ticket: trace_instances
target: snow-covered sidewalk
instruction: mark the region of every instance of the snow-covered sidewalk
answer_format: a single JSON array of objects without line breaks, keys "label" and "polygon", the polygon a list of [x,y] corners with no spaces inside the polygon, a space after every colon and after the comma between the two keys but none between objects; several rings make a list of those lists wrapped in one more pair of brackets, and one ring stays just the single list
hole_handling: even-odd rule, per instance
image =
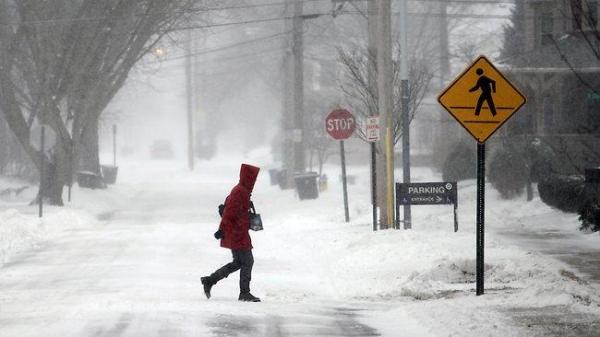
[{"label": "snow-covered sidewalk", "polygon": [[[0,326],[5,336],[82,335],[177,335],[260,336],[319,335],[360,336],[530,336],[527,325],[514,320],[514,311],[561,307],[593,318],[600,314],[597,285],[578,281],[584,277],[566,264],[505,234],[555,225],[589,243],[598,243],[598,237],[576,233],[576,218],[547,208],[539,201],[502,201],[489,186],[487,195],[486,296],[474,296],[475,218],[475,182],[459,182],[459,233],[454,233],[451,206],[422,206],[413,208],[413,230],[372,232],[367,167],[349,167],[349,174],[357,175],[357,184],[349,186],[351,223],[344,223],[341,187],[336,179],[330,179],[329,189],[316,200],[299,201],[293,193],[269,185],[266,153],[258,152],[248,158],[224,158],[203,164],[192,174],[173,162],[123,163],[118,184],[100,192],[75,189],[73,203],[63,208],[49,208],[43,221],[36,218],[35,209],[13,202],[0,204],[0,247],[4,264],[0,271]],[[252,197],[265,223],[265,231],[253,234],[255,262],[251,290],[265,302],[255,305],[237,303],[237,273],[215,286],[211,300],[204,299],[198,279],[230,260],[230,253],[220,248],[212,236],[218,223],[216,208],[237,181],[240,160],[264,167]],[[434,181],[440,179],[429,170],[415,168],[413,181]],[[336,167],[327,167],[328,176],[336,178],[339,173]]]}]

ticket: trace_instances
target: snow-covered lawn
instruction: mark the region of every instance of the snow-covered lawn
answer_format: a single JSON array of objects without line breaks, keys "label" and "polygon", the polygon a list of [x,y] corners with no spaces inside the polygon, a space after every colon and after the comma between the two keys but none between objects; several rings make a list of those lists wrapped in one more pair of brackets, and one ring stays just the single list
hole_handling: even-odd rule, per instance
[{"label": "snow-covered lawn", "polygon": [[[576,272],[557,260],[517,245],[501,233],[546,230],[564,231],[577,236],[582,245],[598,245],[600,236],[577,233],[577,217],[550,209],[537,198],[528,203],[525,199],[505,201],[488,185],[486,198],[486,296],[474,296],[475,248],[475,181],[459,182],[459,232],[453,233],[452,206],[413,206],[413,230],[372,231],[368,167],[350,166],[347,173],[358,176],[356,184],[349,186],[351,222],[344,222],[341,186],[337,179],[339,168],[328,165],[329,187],[317,200],[299,201],[292,190],[282,191],[268,182],[268,150],[260,150],[246,157],[222,157],[207,163],[200,163],[194,172],[185,171],[183,162],[123,162],[117,185],[101,191],[89,191],[73,188],[73,202],[62,208],[48,207],[44,219],[37,219],[37,208],[25,205],[30,199],[4,201],[0,202],[0,262],[9,267],[0,268],[0,282],[18,267],[9,264],[18,263],[57,240],[85,233],[85,239],[94,242],[95,233],[107,233],[98,238],[98,245],[107,245],[113,240],[138,240],[122,252],[142,264],[128,272],[124,270],[95,286],[118,284],[124,294],[106,294],[89,306],[78,304],[80,320],[100,307],[110,311],[142,311],[148,308],[144,294],[154,292],[153,306],[181,313],[183,322],[191,319],[185,314],[192,312],[210,327],[210,316],[263,317],[308,315],[314,306],[315,312],[331,306],[361,309],[358,319],[386,336],[398,336],[400,331],[411,336],[526,336],[527,332],[513,323],[507,312],[516,308],[561,305],[578,312],[600,314],[598,288],[580,280]],[[258,212],[262,214],[265,231],[252,233],[255,261],[251,291],[265,302],[251,309],[237,304],[237,273],[219,283],[213,290],[213,299],[206,301],[201,293],[199,278],[228,262],[231,253],[220,248],[212,236],[218,224],[217,206],[237,181],[239,165],[243,161],[263,167],[253,197]],[[413,181],[437,181],[440,176],[428,169],[414,168]],[[158,243],[149,256],[143,243]],[[10,295],[0,295],[0,303],[14,303]],[[139,232],[139,237],[110,237]],[[18,309],[13,309],[8,317],[18,316]],[[185,303],[176,302],[186,294],[188,298]],[[150,285],[149,289],[139,288],[141,283]],[[125,293],[130,282],[132,295]]]}]

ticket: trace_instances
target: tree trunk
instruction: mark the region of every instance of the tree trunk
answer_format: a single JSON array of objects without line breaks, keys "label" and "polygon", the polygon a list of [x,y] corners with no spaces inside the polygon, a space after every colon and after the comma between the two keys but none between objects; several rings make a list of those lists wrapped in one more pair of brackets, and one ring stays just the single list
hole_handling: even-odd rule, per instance
[{"label": "tree trunk", "polygon": [[[70,146],[59,139],[50,155],[46,157],[44,161],[43,188],[43,197],[46,204],[57,206],[62,206],[64,205],[62,197],[63,192],[63,188],[68,181],[70,181],[71,169],[71,151]],[[38,196],[34,202],[39,202],[40,192],[38,190]]]},{"label": "tree trunk", "polygon": [[79,146],[78,147],[78,167],[80,171],[88,171],[100,175],[99,145],[98,128],[99,123],[97,118],[91,118],[87,121],[85,129],[82,133]]},{"label": "tree trunk", "polygon": [[75,162],[77,163],[78,171],[83,171],[95,174],[97,178],[92,182],[90,182],[91,186],[86,186],[94,189],[97,188],[106,188],[106,186],[101,178],[102,176],[99,155],[99,139],[98,135],[99,129],[99,119],[95,115],[89,117],[83,130],[76,148],[77,157]]},{"label": "tree trunk", "polygon": [[528,169],[526,185],[526,191],[527,201],[532,201],[533,199],[533,186],[531,176],[531,170],[529,166],[526,168]]}]

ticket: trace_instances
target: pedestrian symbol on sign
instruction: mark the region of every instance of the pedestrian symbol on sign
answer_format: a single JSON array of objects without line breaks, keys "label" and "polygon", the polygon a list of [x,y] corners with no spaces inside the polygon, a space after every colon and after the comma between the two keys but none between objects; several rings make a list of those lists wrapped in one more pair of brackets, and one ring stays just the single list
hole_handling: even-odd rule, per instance
[{"label": "pedestrian symbol on sign", "polygon": [[479,68],[476,70],[476,74],[480,77],[479,78],[476,84],[473,88],[469,89],[469,92],[473,92],[477,90],[481,90],[481,94],[478,100],[477,105],[475,111],[475,116],[479,116],[484,101],[487,102],[489,108],[493,117],[496,115],[496,111],[492,95],[492,93],[496,93],[496,81],[493,80],[483,75],[484,73],[483,69]]}]

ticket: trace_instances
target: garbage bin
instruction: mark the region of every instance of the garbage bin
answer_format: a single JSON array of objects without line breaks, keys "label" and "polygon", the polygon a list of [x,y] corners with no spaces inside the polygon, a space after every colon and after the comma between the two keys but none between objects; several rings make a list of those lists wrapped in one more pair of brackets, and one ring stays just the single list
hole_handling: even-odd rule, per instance
[{"label": "garbage bin", "polygon": [[269,170],[270,184],[273,185],[277,185],[279,182],[279,170],[275,169],[271,169]]},{"label": "garbage bin", "polygon": [[103,165],[101,167],[103,179],[106,184],[115,184],[116,182],[118,171],[118,167],[115,166]]},{"label": "garbage bin", "polygon": [[315,199],[319,197],[319,192],[317,182],[318,173],[314,172],[307,172],[309,173],[296,174],[294,178],[295,178],[296,188],[300,200],[309,199]]},{"label": "garbage bin", "polygon": [[79,186],[83,188],[92,188],[90,189],[103,188],[104,186],[104,182],[103,182],[101,177],[95,173],[94,172],[86,171],[79,171],[77,174],[77,181]]},{"label": "garbage bin", "polygon": [[277,178],[280,189],[284,190],[286,189],[290,189],[294,186],[290,186],[290,185],[288,182],[288,174],[287,170],[280,170],[278,173]]}]

